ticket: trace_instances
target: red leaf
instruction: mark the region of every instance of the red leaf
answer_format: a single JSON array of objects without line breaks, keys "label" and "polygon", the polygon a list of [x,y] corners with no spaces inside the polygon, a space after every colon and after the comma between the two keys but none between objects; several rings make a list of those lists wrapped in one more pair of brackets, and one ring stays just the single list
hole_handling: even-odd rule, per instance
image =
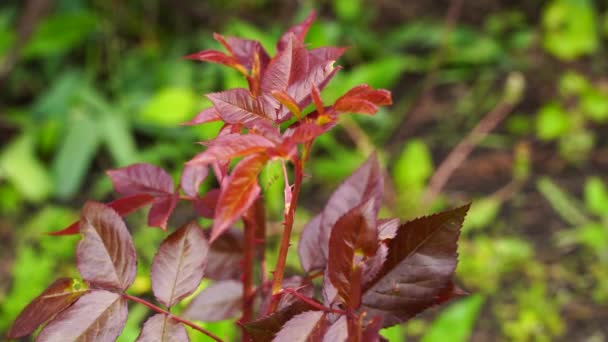
[{"label": "red leaf", "polygon": [[251,128],[256,124],[266,122],[270,122],[276,118],[276,111],[278,107],[273,100],[264,95],[254,98],[247,89],[237,88],[221,92],[208,94],[206,95],[213,103],[223,121],[230,124],[241,124],[247,128]]},{"label": "red leaf", "polygon": [[232,279],[238,280],[241,277],[242,271],[241,263],[243,254],[243,239],[242,234],[239,230],[233,229],[229,229],[217,238],[211,245],[208,257],[208,262],[205,273],[205,277],[216,281]]},{"label": "red leaf", "polygon": [[323,342],[342,341],[350,341],[349,338],[347,319],[346,316],[341,316],[332,324],[331,324],[323,338]]},{"label": "red leaf", "polygon": [[189,165],[206,165],[219,160],[228,160],[239,157],[265,151],[271,148],[275,147],[275,143],[261,135],[253,134],[242,135],[238,134],[226,134],[212,141],[210,146],[203,152],[195,156],[192,160],[187,163]]},{"label": "red leaf", "polygon": [[149,318],[144,324],[141,332],[136,341],[139,342],[174,342],[189,341],[189,337],[185,328],[182,324],[172,319],[164,314],[156,314]]},{"label": "red leaf", "polygon": [[375,255],[378,245],[373,196],[369,201],[351,210],[341,217],[333,226],[329,244],[328,271],[329,279],[336,288],[344,303],[351,308],[357,308],[360,303],[360,291],[362,280],[362,270],[363,261],[361,257],[369,257]]},{"label": "red leaf", "polygon": [[206,109],[202,111],[193,118],[192,120],[182,123],[182,125],[186,126],[190,126],[199,125],[210,122],[218,121],[222,120],[217,112],[217,110],[213,107]]},{"label": "red leaf", "polygon": [[320,341],[326,330],[328,325],[325,313],[321,311],[306,311],[295,316],[285,323],[282,328],[277,334],[273,340],[273,342],[311,342]]},{"label": "red leaf", "polygon": [[84,279],[94,285],[101,288],[126,290],[134,280],[136,273],[136,255],[131,236],[123,221],[116,211],[101,203],[88,201],[82,211],[80,228],[83,238],[78,244],[77,251],[77,266]]},{"label": "red leaf", "polygon": [[85,287],[81,287],[81,284],[76,280],[68,278],[61,278],[54,282],[36,298],[26,306],[16,319],[13,324],[8,333],[6,338],[13,339],[20,338],[31,334],[41,325],[45,323],[59,313],[66,309],[89,290]]},{"label": "red leaf", "polygon": [[187,296],[194,292],[198,286],[203,276],[209,250],[209,246],[202,230],[195,221],[180,228],[166,238],[162,243],[153,261],[151,271],[152,290],[159,302],[168,307],[171,307]]},{"label": "red leaf", "polygon": [[197,198],[194,202],[194,207],[198,215],[207,218],[213,218],[214,213],[220,193],[220,189],[210,189],[204,196]]},{"label": "red leaf", "polygon": [[239,162],[222,186],[222,192],[219,197],[215,213],[211,237],[212,242],[234,223],[253,203],[259,194],[260,188],[257,181],[257,177],[269,158],[265,155],[258,154],[250,156]]},{"label": "red leaf", "polygon": [[221,64],[231,67],[235,69],[244,74],[248,73],[244,66],[240,64],[238,60],[234,56],[226,55],[225,53],[215,50],[205,50],[196,53],[185,56],[186,59],[204,61]]},{"label": "red leaf", "polygon": [[315,64],[325,64],[330,61],[335,61],[339,59],[343,55],[347,48],[341,47],[319,47],[321,48],[316,48],[309,51],[309,53]]},{"label": "red leaf", "polygon": [[227,280],[214,283],[204,290],[194,298],[184,313],[184,316],[190,319],[201,321],[210,322],[219,321],[232,318],[239,312],[242,301],[242,292],[243,286],[240,281],[232,280]]},{"label": "red leaf", "polygon": [[365,291],[362,298],[362,310],[367,311],[369,317],[380,316],[384,322],[384,327],[391,326],[405,321],[431,306],[438,304],[445,295],[446,288],[451,288],[452,278],[457,262],[457,241],[461,227],[469,205],[463,207],[410,221],[402,225],[393,239],[389,241],[389,250],[386,262],[377,277]]},{"label": "red leaf", "polygon": [[281,330],[285,323],[295,316],[303,312],[313,310],[315,309],[310,304],[298,299],[294,303],[267,316],[254,321],[243,324],[243,327],[252,338],[254,341],[259,342],[271,341],[277,333]]},{"label": "red leaf", "polygon": [[321,214],[318,214],[303,228],[298,245],[298,254],[303,270],[308,273],[313,270],[321,269],[326,266],[326,261],[320,248],[319,247],[319,239],[321,219]]},{"label": "red leaf", "polygon": [[324,115],[324,107],[320,92],[320,91],[317,86],[313,84],[312,88],[311,89],[311,96],[316,109],[318,114],[320,115]]},{"label": "red leaf", "polygon": [[174,193],[174,185],[173,180],[169,174],[161,168],[154,165],[144,163],[140,163],[118,169],[108,170],[107,173],[112,180],[116,192],[120,193],[126,196],[138,194],[148,194],[152,196],[162,196]]},{"label": "red leaf", "polygon": [[384,339],[379,332],[383,325],[381,317],[375,317],[365,328],[362,333],[361,342],[377,342],[384,341]]},{"label": "red leaf", "polygon": [[273,91],[286,91],[288,87],[297,81],[305,78],[309,68],[309,53],[302,43],[297,41],[297,37],[289,34],[285,49],[281,50],[270,62],[266,71],[263,76],[261,86],[262,91],[269,94]]},{"label": "red leaf", "polygon": [[320,248],[326,258],[328,254],[328,246],[332,228],[338,219],[351,209],[367,201],[371,198],[375,198],[374,205],[374,216],[376,216],[380,208],[382,200],[384,185],[381,170],[375,154],[372,154],[365,163],[360,166],[349,178],[345,180],[331,196],[322,214],[320,241],[319,239]]},{"label": "red leaf", "polygon": [[295,100],[288,94],[285,91],[281,90],[275,90],[271,92],[271,93],[273,97],[289,110],[292,114],[296,116],[297,119],[301,118],[301,110]]},{"label": "red leaf", "polygon": [[348,112],[374,115],[378,110],[378,106],[382,106],[391,105],[392,103],[391,93],[385,89],[373,90],[368,84],[364,84],[354,87],[336,101],[334,105],[335,110],[340,113]]},{"label": "red leaf", "polygon": [[85,341],[114,342],[120,334],[126,322],[127,318],[128,310],[126,301],[118,294],[112,292],[101,290],[94,290],[83,296],[73,305],[59,314],[41,331],[36,340],[42,342],[53,341]]},{"label": "red leaf", "polygon": [[293,35],[301,44],[304,40],[306,35],[312,24],[316,19],[316,11],[313,10],[304,21],[298,24],[293,26],[286,31],[282,36],[277,44],[277,51],[281,51],[285,49],[289,44],[290,36]]},{"label": "red leaf", "polygon": [[[146,194],[138,194],[117,199],[107,204],[111,208],[115,210],[120,216],[125,216],[142,207],[150,203],[154,200],[154,197]],[[76,221],[69,226],[61,230],[53,232],[47,234],[55,236],[65,235],[69,235],[78,234],[80,231],[80,221]]]},{"label": "red leaf", "polygon": [[148,225],[152,227],[159,227],[165,231],[167,227],[167,222],[171,214],[175,208],[179,199],[179,194],[177,193],[156,197],[150,210],[148,214]]},{"label": "red leaf", "polygon": [[227,44],[232,54],[248,71],[252,70],[255,63],[256,53],[259,60],[261,70],[264,70],[270,59],[266,51],[258,41],[238,38],[234,37],[228,37],[226,45]]},{"label": "red leaf", "polygon": [[209,172],[208,165],[198,165],[186,164],[182,172],[180,180],[180,185],[182,189],[186,195],[194,198],[198,197],[199,193],[200,184],[205,180]]},{"label": "red leaf", "polygon": [[284,136],[289,141],[293,143],[303,143],[311,141],[327,131],[333,127],[333,125],[328,125],[320,126],[315,123],[307,122],[302,122],[296,126],[285,131]]},{"label": "red leaf", "polygon": [[382,219],[378,220],[378,238],[381,240],[389,240],[393,238],[396,234],[399,227],[400,221],[398,218],[393,218],[391,219]]},{"label": "red leaf", "polygon": [[381,270],[387,258],[388,254],[388,248],[385,243],[381,243],[378,247],[375,255],[365,260],[362,269],[362,276],[363,274],[362,282],[363,286],[366,287],[373,281]]}]

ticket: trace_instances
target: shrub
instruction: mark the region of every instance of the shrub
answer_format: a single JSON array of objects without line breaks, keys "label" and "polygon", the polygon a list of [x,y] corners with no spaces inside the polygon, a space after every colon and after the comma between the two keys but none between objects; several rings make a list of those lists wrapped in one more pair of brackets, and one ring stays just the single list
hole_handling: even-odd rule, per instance
[{"label": "shrub", "polygon": [[[27,306],[13,324],[8,337],[17,338],[32,334],[40,325],[45,325],[38,336],[39,341],[92,340],[113,341],[120,335],[128,315],[128,299],[145,305],[157,313],[145,321],[138,341],[188,341],[185,324],[217,341],[222,340],[193,322],[224,320],[241,313],[238,323],[244,340],[286,340],[380,341],[379,329],[404,322],[427,308],[465,294],[452,280],[457,261],[457,240],[468,206],[420,218],[401,224],[398,219],[378,219],[384,191],[383,173],[375,155],[371,155],[332,195],[322,211],[305,226],[300,237],[298,252],[304,275],[285,277],[286,260],[306,164],[315,139],[333,128],[343,113],[375,115],[379,106],[391,105],[391,92],[362,84],[351,89],[330,105],[323,103],[320,93],[340,68],[332,65],[346,50],[338,47],[307,48],[302,41],[316,16],[313,12],[305,21],[289,29],[278,41],[276,55],[271,58],[258,41],[214,35],[227,52],[207,50],[186,56],[190,59],[222,64],[237,70],[248,80],[249,89],[239,88],[206,95],[214,104],[186,124],[198,125],[221,120],[224,124],[217,138],[204,143],[206,149],[185,164],[177,188],[168,172],[153,165],[137,164],[107,172],[121,198],[107,204],[89,201],[83,207],[80,220],[52,235],[81,234],[76,261],[82,280],[59,278]],[[137,259],[131,236],[122,217],[149,204],[148,225],[166,230],[168,221],[179,201],[190,202],[197,216],[214,220],[212,226],[205,230],[193,221],[172,232],[160,245],[151,265],[151,286],[158,305],[126,293],[136,275]],[[257,176],[270,160],[281,161],[284,178],[284,220],[277,261],[271,279],[266,280],[266,217]],[[203,277],[216,281],[195,297],[179,316],[170,310],[198,288]],[[211,169],[219,187],[200,194],[200,185],[209,175]],[[243,233],[233,226],[241,220]],[[315,295],[315,286],[320,284],[321,296]]]}]

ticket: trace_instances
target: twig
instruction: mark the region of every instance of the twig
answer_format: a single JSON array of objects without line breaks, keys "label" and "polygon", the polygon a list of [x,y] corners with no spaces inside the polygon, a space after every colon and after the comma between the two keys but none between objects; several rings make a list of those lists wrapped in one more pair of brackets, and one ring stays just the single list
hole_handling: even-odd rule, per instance
[{"label": "twig", "polygon": [[206,335],[212,339],[218,342],[223,342],[223,340],[214,334],[208,331],[196,324],[183,318],[176,316],[170,312],[147,301],[138,297],[132,296],[125,293],[120,294],[125,298],[144,305],[148,307],[156,312],[164,314],[168,316],[174,320],[189,326],[194,329]]},{"label": "twig", "polygon": [[520,99],[523,91],[524,83],[523,77],[519,74],[512,74],[507,79],[503,98],[499,103],[492,111],[488,112],[485,116],[473,129],[450,153],[437,169],[430,181],[426,191],[422,199],[423,206],[428,206],[436,197],[441,191],[454,171],[465,161],[473,150],[490,132],[496,128],[513,109]]}]

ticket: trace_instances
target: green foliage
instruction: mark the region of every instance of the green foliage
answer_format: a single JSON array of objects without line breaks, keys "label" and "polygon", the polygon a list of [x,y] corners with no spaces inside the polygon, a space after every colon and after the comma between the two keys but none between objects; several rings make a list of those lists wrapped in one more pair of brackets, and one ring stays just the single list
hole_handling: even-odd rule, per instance
[{"label": "green foliage", "polygon": [[586,55],[594,53],[597,49],[599,44],[599,40],[596,19],[596,13],[592,0],[552,0],[545,10],[543,16],[543,27],[544,31],[543,46],[552,54],[561,59],[568,60],[572,60],[582,55]]}]

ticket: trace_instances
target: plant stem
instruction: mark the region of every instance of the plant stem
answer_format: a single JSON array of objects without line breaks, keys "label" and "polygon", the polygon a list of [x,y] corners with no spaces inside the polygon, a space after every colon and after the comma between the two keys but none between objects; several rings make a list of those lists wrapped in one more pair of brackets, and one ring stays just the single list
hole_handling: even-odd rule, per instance
[{"label": "plant stem", "polygon": [[138,297],[132,296],[125,293],[120,294],[125,298],[144,305],[157,312],[164,314],[168,316],[174,320],[186,325],[206,335],[212,339],[218,342],[223,342],[223,340],[217,336],[194,323],[183,318],[176,316],[170,312],[147,301]]},{"label": "plant stem", "polygon": [[[243,251],[242,266],[243,273],[242,276],[242,314],[240,321],[244,323],[251,321],[253,318],[253,308],[251,300],[251,296],[253,288],[253,279],[254,255],[256,250],[255,239],[256,224],[254,219],[256,203],[254,203],[252,207],[248,210],[247,215],[243,216],[244,230],[244,242],[245,246]],[[244,328],[242,329],[242,341],[250,341]]]},{"label": "plant stem", "polygon": [[346,314],[346,311],[334,309],[326,307],[306,296],[301,294],[296,291],[292,289],[288,288],[289,289],[284,289],[285,292],[289,293],[310,305],[315,308],[322,311],[339,314]]},{"label": "plant stem", "polygon": [[288,210],[286,212],[284,223],[284,228],[280,244],[277,262],[274,272],[274,277],[272,287],[272,293],[273,299],[268,310],[271,312],[275,311],[278,303],[277,296],[282,291],[282,284],[288,251],[290,244],[290,239],[293,226],[296,206],[303,177],[303,164],[299,158],[295,157],[293,161],[294,165],[294,186],[292,191],[292,195]]}]

